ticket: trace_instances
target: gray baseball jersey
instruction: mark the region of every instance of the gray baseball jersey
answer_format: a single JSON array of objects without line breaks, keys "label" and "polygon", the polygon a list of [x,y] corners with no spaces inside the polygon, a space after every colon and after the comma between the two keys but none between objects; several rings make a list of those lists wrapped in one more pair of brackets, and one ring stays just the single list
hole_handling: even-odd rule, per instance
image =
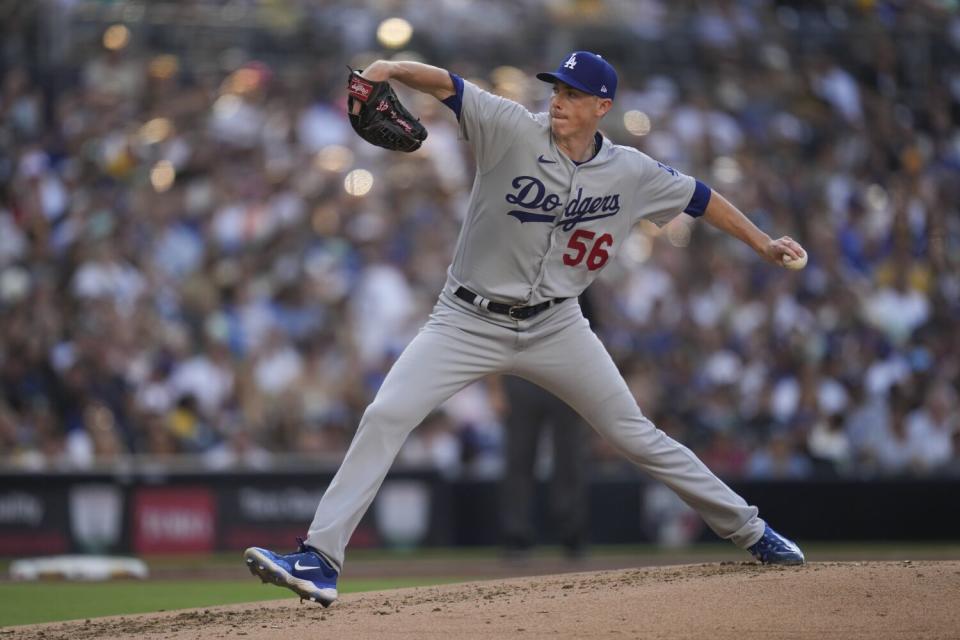
[{"label": "gray baseball jersey", "polygon": [[[614,144],[598,135],[599,150],[590,161],[577,165],[558,149],[550,133],[549,113],[534,114],[513,101],[493,95],[468,82],[455,78],[460,99],[459,114],[461,135],[472,145],[476,156],[477,171],[466,218],[461,230],[449,275],[453,281],[488,299],[532,305],[549,299],[576,297],[593,281],[629,235],[631,228],[643,218],[662,227],[687,207],[699,214],[709,198],[709,188],[632,148]],[[696,192],[699,201],[690,206]]]},{"label": "gray baseball jersey", "polygon": [[576,297],[596,277],[641,218],[663,225],[683,210],[701,214],[709,199],[710,189],[637,151],[598,137],[596,154],[588,163],[574,164],[553,144],[547,114],[532,114],[518,104],[489,94],[453,75],[458,94],[445,102],[458,114],[463,136],[472,144],[477,160],[477,177],[446,285],[428,322],[398,358],[364,416],[342,464],[318,506],[306,543],[323,553],[338,571],[343,567],[345,549],[353,531],[372,502],[403,442],[426,415],[463,387],[490,373],[510,373],[534,382],[565,401],[627,457],[694,507],[718,534],[745,548],[759,540],[765,526],[757,511],[710,472],[691,451],[656,428],[642,413],[626,383],[574,300],[546,306],[534,316],[515,317],[491,312],[484,304],[469,303],[455,293],[461,286],[493,302],[531,305],[553,299]]}]

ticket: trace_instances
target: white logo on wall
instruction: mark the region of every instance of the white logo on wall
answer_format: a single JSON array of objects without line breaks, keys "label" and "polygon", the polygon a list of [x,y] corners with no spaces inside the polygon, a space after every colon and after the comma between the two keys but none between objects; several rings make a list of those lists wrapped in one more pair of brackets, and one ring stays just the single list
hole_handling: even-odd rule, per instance
[{"label": "white logo on wall", "polygon": [[116,545],[120,539],[122,528],[122,518],[123,508],[121,492],[118,487],[108,484],[91,484],[77,486],[71,489],[69,497],[70,508],[69,512],[72,532],[82,549],[98,550]]},{"label": "white logo on wall", "polygon": [[657,543],[665,547],[682,547],[688,545],[697,539],[704,529],[704,522],[694,510],[685,503],[672,491],[665,486],[651,484],[643,491],[641,499],[641,525],[645,531],[649,532]]},{"label": "white logo on wall", "polygon": [[42,521],[44,512],[44,505],[42,499],[28,493],[15,491],[0,495],[0,524],[23,524],[37,527]]},{"label": "white logo on wall", "polygon": [[576,54],[577,53],[573,53],[563,65],[563,67],[570,69],[574,69],[577,63]]},{"label": "white logo on wall", "polygon": [[420,543],[427,534],[429,526],[431,503],[429,485],[425,482],[409,480],[395,480],[386,482],[380,491],[374,504],[374,513],[378,528],[383,538],[388,544],[396,546],[412,546]]}]

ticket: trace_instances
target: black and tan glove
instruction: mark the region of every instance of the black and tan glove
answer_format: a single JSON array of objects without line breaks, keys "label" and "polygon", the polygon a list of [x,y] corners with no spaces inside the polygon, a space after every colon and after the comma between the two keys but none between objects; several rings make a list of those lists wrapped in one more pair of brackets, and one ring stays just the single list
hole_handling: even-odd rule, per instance
[{"label": "black and tan glove", "polygon": [[374,82],[361,76],[359,72],[351,70],[348,80],[348,113],[351,124],[359,136],[370,143],[386,149],[411,152],[419,148],[427,136],[427,130],[402,104],[388,81]]}]

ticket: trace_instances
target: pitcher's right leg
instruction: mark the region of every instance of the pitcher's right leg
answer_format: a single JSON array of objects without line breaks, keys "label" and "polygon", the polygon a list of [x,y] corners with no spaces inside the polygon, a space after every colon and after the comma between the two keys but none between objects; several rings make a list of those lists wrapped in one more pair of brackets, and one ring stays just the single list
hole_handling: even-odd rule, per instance
[{"label": "pitcher's right leg", "polygon": [[510,354],[509,341],[504,339],[507,329],[480,321],[450,306],[439,303],[428,323],[407,347],[390,370],[375,398],[362,417],[358,430],[338,471],[320,501],[306,543],[321,552],[338,571],[342,568],[345,548],[355,528],[373,500],[400,448],[409,434],[427,415],[448,398],[468,384],[502,367]]}]

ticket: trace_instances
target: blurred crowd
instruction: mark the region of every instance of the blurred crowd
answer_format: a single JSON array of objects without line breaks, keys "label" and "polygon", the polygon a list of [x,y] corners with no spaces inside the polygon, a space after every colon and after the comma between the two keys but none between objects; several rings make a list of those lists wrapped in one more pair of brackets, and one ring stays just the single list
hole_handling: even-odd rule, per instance
[{"label": "blurred crowd", "polygon": [[[434,101],[404,93],[431,133],[423,148],[410,156],[385,152],[359,142],[344,116],[345,67],[399,54],[437,64],[540,111],[550,88],[530,79],[575,47],[604,53],[620,71],[621,89],[603,132],[715,187],[773,236],[789,234],[809,249],[810,265],[797,273],[762,264],[746,247],[683,215],[662,230],[642,225],[591,290],[600,333],[645,412],[666,432],[691,447],[723,478],[785,479],[960,473],[960,338],[960,21],[954,3],[861,1],[834,6],[754,0],[463,3],[449,0],[436,3],[399,2],[179,3],[250,11],[264,5],[266,29],[295,29],[298,42],[335,31],[342,38],[307,56],[269,49],[275,38],[249,38],[226,53],[171,40],[160,27],[100,23],[71,31],[77,2],[0,4],[0,466],[28,470],[81,469],[139,459],[172,463],[186,455],[211,469],[277,467],[294,456],[335,466],[392,361],[425,320],[442,285],[469,193],[473,168],[451,112]],[[399,457],[402,465],[436,468],[451,476],[497,476],[501,465],[503,409],[482,381],[452,398],[414,433]],[[415,35],[405,51],[377,47],[376,26],[391,15],[406,18]],[[603,441],[592,439],[593,474],[631,474],[633,468]]]}]

